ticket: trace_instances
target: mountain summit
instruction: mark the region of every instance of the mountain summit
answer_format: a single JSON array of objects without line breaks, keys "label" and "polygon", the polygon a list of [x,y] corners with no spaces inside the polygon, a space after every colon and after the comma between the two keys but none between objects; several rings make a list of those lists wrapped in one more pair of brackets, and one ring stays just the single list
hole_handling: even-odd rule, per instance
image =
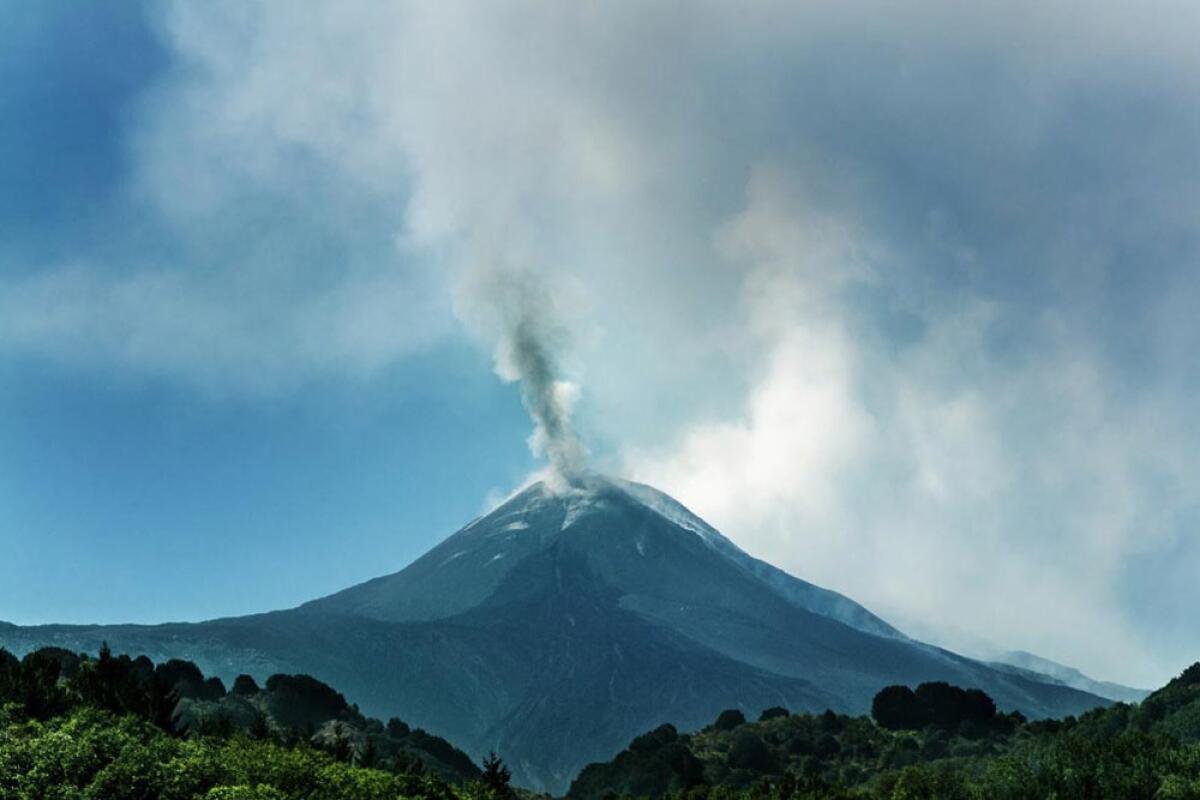
[{"label": "mountain summit", "polygon": [[[562,557],[580,559],[604,585],[621,592],[621,606],[647,613],[673,614],[672,607],[737,609],[749,613],[760,607],[764,585],[773,601],[783,598],[789,603],[873,634],[901,636],[895,629],[848,598],[797,579],[747,554],[672,498],[648,486],[588,474],[561,489],[537,482],[453,535],[401,572],[368,582],[303,606],[312,610],[353,614],[388,621],[413,621],[445,618],[488,602],[513,569],[537,553],[552,549]],[[494,598],[501,602],[510,596],[507,592]]]},{"label": "mountain summit", "polygon": [[290,610],[202,623],[153,626],[0,627],[0,645],[19,651],[50,644],[94,651],[104,639],[118,650],[189,659],[228,680],[238,673],[306,672],[344,689],[348,697],[374,716],[398,715],[447,738],[477,756],[494,749],[508,761],[520,783],[560,794],[585,764],[611,757],[640,732],[669,721],[684,730],[705,724],[727,707],[753,714],[773,705],[796,710],[866,712],[876,691],[888,684],[942,680],[987,691],[1002,709],[1017,709],[1032,717],[1073,714],[1106,702],[1095,695],[995,668],[910,639],[852,600],[794,577],[750,556],[670,497],[645,485],[586,475],[561,488],[536,483],[460,530],[404,569]]}]

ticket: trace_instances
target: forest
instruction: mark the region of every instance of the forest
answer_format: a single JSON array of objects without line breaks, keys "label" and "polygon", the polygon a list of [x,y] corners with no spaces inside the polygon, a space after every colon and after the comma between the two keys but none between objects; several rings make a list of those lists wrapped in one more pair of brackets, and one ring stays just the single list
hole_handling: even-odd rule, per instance
[{"label": "forest", "polygon": [[248,675],[239,676],[229,691],[218,678],[206,678],[193,663],[176,659],[155,665],[146,657],[114,656],[105,646],[95,658],[46,647],[19,659],[0,648],[0,800],[91,798],[98,800],[281,800],[379,800],[383,798],[418,797],[440,800],[501,800],[512,796],[507,769],[494,756],[486,759],[482,770],[449,743],[394,718],[385,722],[365,717],[332,688],[306,675],[273,675],[261,687]]},{"label": "forest", "polygon": [[875,696],[871,718],[833,714],[791,714],[783,708],[767,709],[753,722],[736,710],[725,711],[704,729],[687,735],[665,725],[638,738],[610,762],[587,766],[573,783],[569,796],[581,800],[621,797],[734,798],[870,798],[874,800],[976,800],[1042,798],[1081,800],[1140,798],[1159,800],[1200,799],[1200,664],[1196,664],[1136,706],[1120,703],[1066,719],[1029,721],[1018,713],[999,713],[987,694],[939,683],[885,687]]},{"label": "forest", "polygon": [[[145,657],[115,656],[105,647],[95,657],[47,647],[18,658],[0,649],[0,800],[83,799],[110,800],[379,800],[404,797],[443,800],[508,800],[528,793],[511,785],[508,768],[492,754],[479,767],[452,744],[394,718],[385,722],[365,717],[336,690],[307,675],[274,675],[261,686],[250,676],[240,676],[229,689],[185,660],[156,664]],[[772,707],[751,718],[732,708],[699,731],[684,734],[667,724],[638,737],[610,761],[587,766],[567,793],[573,800],[667,797],[677,800],[868,798],[882,800],[1011,798],[1200,800],[1200,664],[1196,664],[1137,705],[1117,704],[1073,718],[1031,721],[1016,713],[1000,713],[985,693],[938,683],[885,687],[875,696],[871,717],[795,713]]]}]

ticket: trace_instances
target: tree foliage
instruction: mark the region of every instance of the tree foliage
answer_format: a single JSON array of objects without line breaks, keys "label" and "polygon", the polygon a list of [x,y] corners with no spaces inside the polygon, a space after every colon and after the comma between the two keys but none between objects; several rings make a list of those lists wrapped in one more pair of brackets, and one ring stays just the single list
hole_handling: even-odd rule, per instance
[{"label": "tree foliage", "polygon": [[1197,664],[1137,706],[1118,704],[1061,720],[1026,721],[1019,713],[999,713],[986,693],[942,683],[885,687],[874,699],[871,719],[844,715],[765,712],[752,724],[725,712],[713,724],[693,734],[680,734],[667,725],[638,737],[610,762],[588,765],[572,785],[568,795],[575,800],[646,796],[690,800],[858,798],[876,800],[1019,800],[1054,797],[1058,800],[1200,800],[1200,668]]},{"label": "tree foliage", "polygon": [[[452,784],[482,775],[468,757],[443,740],[395,721],[391,726],[364,717],[336,691],[308,676],[272,676],[263,691],[249,678],[235,682],[238,691],[228,694],[219,680],[207,677],[192,663],[175,659],[156,666],[147,657],[116,656],[105,646],[94,658],[49,648],[18,658],[0,648],[0,800],[167,798],[254,798],[285,799],[429,797],[450,800],[467,791]],[[311,734],[297,730],[271,714],[272,706],[289,706],[307,723],[321,722],[321,730]],[[437,773],[426,768],[426,763],[439,765]]]},{"label": "tree foliage", "polygon": [[987,694],[978,689],[965,689],[942,682],[921,683],[915,691],[906,686],[887,686],[875,696],[872,705],[872,716],[878,724],[891,730],[913,730],[931,726],[949,730],[963,729],[978,732],[986,729],[1007,726],[1010,718],[998,716],[995,704]]}]

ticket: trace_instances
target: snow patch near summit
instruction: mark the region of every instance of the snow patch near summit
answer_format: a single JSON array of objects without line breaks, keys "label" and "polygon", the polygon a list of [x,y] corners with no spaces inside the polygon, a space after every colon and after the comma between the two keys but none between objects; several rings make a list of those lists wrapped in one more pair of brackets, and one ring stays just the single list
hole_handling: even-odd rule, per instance
[{"label": "snow patch near summit", "polygon": [[580,492],[566,499],[566,509],[560,530],[565,530],[591,511],[599,504],[594,494],[586,492]]},{"label": "snow patch near summit", "polygon": [[622,480],[621,488],[634,499],[652,511],[664,517],[677,526],[696,535],[715,548],[721,549],[733,545],[726,538],[678,502],[647,486]]}]

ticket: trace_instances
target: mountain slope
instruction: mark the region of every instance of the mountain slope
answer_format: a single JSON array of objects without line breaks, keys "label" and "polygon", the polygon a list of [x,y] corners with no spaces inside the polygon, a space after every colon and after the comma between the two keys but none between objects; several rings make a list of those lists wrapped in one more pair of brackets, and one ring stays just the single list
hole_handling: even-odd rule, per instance
[{"label": "mountain slope", "polygon": [[1068,686],[1118,702],[1135,703],[1140,702],[1151,693],[1147,690],[1139,689],[1112,682],[1095,680],[1076,669],[1025,651],[1010,651],[1001,655],[990,663],[1002,670],[1013,668],[1033,673],[1036,679]]},{"label": "mountain slope", "polygon": [[[449,617],[485,601],[512,567],[572,529],[567,541],[584,541],[592,556],[604,559],[605,574],[617,587],[637,594],[663,577],[657,570],[665,564],[674,576],[689,567],[671,565],[669,558],[683,551],[709,558],[725,568],[736,567],[756,585],[765,585],[790,604],[829,617],[869,633],[902,637],[898,631],[850,599],[800,580],[750,556],[675,501],[647,486],[593,478],[588,487],[555,494],[539,483],[507,501],[484,518],[477,519],[398,573],[378,578],[302,606],[306,609],[352,614],[390,621],[414,621]],[[697,588],[693,585],[677,586],[688,600]],[[647,557],[647,546],[658,548]]]},{"label": "mountain slope", "polygon": [[0,629],[0,644],[15,650],[46,644],[93,650],[103,638],[120,650],[144,652],[153,658],[184,657],[225,678],[238,673],[305,672],[344,689],[349,699],[374,716],[398,715],[454,742],[476,756],[494,748],[512,765],[515,777],[527,785],[561,793],[582,765],[612,756],[636,733],[668,721],[687,730],[734,706],[753,714],[768,706],[863,713],[882,685],[940,680],[983,689],[1004,709],[1018,709],[1032,717],[1073,714],[1106,702],[1090,694],[1012,674],[909,639],[849,599],[801,581],[749,556],[670,498],[648,487],[591,477],[582,484],[557,493],[538,483],[442,542],[405,569],[290,610],[189,625],[24,628]]}]

